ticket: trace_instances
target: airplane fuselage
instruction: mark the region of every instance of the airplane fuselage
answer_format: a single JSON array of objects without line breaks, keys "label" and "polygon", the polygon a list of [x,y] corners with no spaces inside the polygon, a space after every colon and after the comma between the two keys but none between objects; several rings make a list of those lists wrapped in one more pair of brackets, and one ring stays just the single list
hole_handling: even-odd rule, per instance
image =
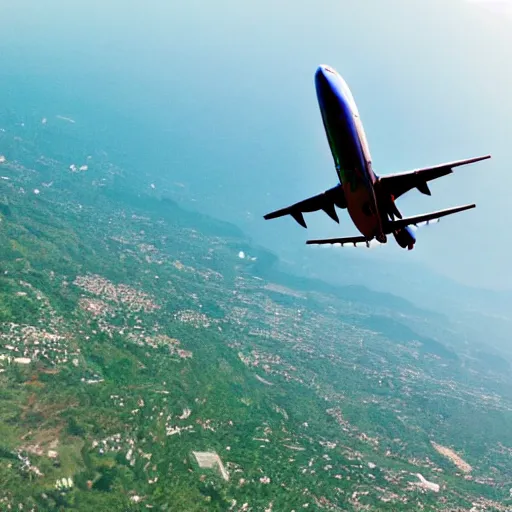
[{"label": "airplane fuselage", "polygon": [[318,68],[315,75],[315,83],[318,101],[325,130],[339,180],[343,188],[347,204],[347,209],[354,224],[361,233],[370,240],[374,238],[382,242],[386,242],[386,237],[383,231],[382,221],[378,206],[375,188],[377,177],[372,169],[370,152],[366,137],[356,104],[348,86],[340,75],[334,70],[328,66],[323,65]]}]

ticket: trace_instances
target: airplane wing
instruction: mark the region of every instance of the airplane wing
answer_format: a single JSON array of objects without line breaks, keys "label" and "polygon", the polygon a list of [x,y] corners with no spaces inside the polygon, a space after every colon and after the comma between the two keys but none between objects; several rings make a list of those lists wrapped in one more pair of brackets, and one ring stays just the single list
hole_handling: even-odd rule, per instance
[{"label": "airplane wing", "polygon": [[334,187],[322,193],[282,209],[267,214],[263,217],[267,220],[287,215],[291,215],[295,221],[305,228],[307,228],[303,213],[312,212],[322,210],[331,218],[339,224],[339,219],[334,206],[341,208],[346,208],[346,202],[342,186],[339,184]]},{"label": "airplane wing", "polygon": [[307,240],[305,244],[315,244],[319,245],[328,244],[341,244],[342,246],[346,244],[354,244],[354,247],[357,243],[366,242],[367,247],[370,244],[366,237],[362,236],[353,236],[355,237],[335,238],[329,239]]},{"label": "airplane wing", "polygon": [[380,177],[379,181],[381,189],[391,195],[396,199],[413,188],[417,188],[422,194],[431,195],[427,182],[452,173],[454,168],[460,166],[477,162],[491,158],[491,154],[479,157],[451,162],[426,168],[413,170],[407,172],[394,174]]},{"label": "airplane wing", "polygon": [[402,219],[391,221],[385,224],[384,229],[385,233],[389,234],[401,228],[411,225],[416,225],[420,223],[426,222],[470,209],[475,208],[475,204],[466,205],[447,209],[411,217],[407,217]]}]

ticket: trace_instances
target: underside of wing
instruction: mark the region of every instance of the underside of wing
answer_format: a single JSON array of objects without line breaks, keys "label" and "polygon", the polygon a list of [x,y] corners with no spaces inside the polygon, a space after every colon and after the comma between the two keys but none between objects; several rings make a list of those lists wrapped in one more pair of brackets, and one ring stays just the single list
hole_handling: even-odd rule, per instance
[{"label": "underside of wing", "polygon": [[461,160],[406,172],[380,177],[379,182],[382,192],[389,194],[395,199],[414,188],[418,189],[422,194],[431,195],[427,182],[452,173],[454,168],[491,158],[491,155],[486,155],[469,159]]},{"label": "underside of wing", "polygon": [[354,244],[354,247],[358,243],[365,242],[368,246],[369,242],[366,237],[362,236],[353,236],[355,237],[334,238],[330,239],[326,239],[310,240],[306,241],[306,244],[318,245],[331,244],[341,244],[342,246],[346,244]]},{"label": "underside of wing", "polygon": [[264,218],[267,220],[289,215],[293,217],[295,221],[305,228],[307,227],[303,214],[305,213],[323,210],[330,218],[339,224],[339,218],[335,209],[335,206],[343,209],[346,208],[346,202],[342,186],[338,185],[322,193],[284,208],[265,215]]},{"label": "underside of wing", "polygon": [[399,220],[389,221],[385,226],[385,233],[389,234],[407,226],[428,222],[449,215],[457,213],[474,208],[475,208],[476,204],[470,204],[429,213],[416,216],[408,217]]}]

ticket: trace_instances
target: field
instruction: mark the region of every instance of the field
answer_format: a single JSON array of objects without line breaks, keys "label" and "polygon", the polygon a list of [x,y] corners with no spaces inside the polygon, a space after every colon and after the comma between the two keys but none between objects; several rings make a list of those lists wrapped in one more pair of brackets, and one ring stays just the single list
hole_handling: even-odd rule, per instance
[{"label": "field", "polygon": [[422,310],[399,298],[356,287],[335,287],[278,271],[274,254],[254,245],[237,227],[183,209],[149,182],[118,167],[106,154],[75,151],[71,162],[65,144],[57,148],[55,138],[69,142],[71,135],[46,126],[34,128],[31,137],[20,136],[20,128],[5,129],[0,136],[0,151],[6,158],[0,165],[0,433],[0,510],[231,510],[235,511],[362,510],[506,511],[512,509],[512,380],[509,361],[474,350],[443,314]]}]

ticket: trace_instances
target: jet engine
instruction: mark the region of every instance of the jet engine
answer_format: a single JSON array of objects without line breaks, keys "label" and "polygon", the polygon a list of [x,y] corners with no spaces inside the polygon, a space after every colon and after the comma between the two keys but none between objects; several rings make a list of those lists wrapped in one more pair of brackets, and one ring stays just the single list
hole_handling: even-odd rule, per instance
[{"label": "jet engine", "polygon": [[416,238],[412,230],[409,226],[400,229],[393,232],[394,237],[399,246],[405,249],[412,250],[416,241]]}]

